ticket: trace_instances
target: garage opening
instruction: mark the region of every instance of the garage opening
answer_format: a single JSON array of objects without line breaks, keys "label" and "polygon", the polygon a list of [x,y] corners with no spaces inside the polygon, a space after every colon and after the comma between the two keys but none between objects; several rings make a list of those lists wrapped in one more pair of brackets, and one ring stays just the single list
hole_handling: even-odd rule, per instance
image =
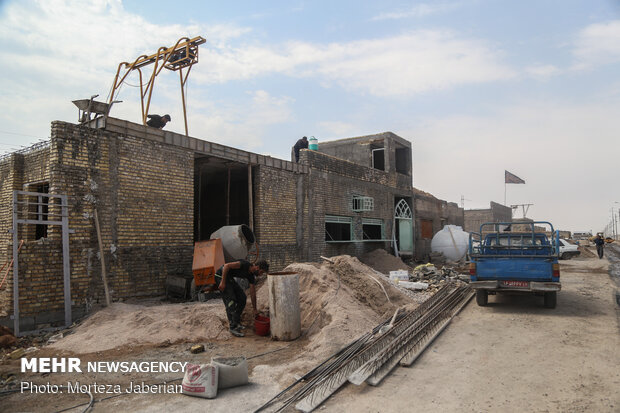
[{"label": "garage opening", "polygon": [[244,224],[253,229],[253,213],[251,213],[253,194],[253,171],[248,165],[230,161],[220,158],[203,156],[195,159],[194,194],[194,241],[200,241],[209,239],[211,234],[223,226]]}]

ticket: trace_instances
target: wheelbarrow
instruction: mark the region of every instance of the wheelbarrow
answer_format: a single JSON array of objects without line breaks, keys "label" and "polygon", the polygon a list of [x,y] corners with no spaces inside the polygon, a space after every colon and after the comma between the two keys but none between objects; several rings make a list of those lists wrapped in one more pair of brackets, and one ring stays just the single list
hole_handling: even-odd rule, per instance
[{"label": "wheelbarrow", "polygon": [[111,108],[114,103],[119,103],[123,101],[113,101],[109,104],[93,100],[100,95],[94,95],[89,99],[75,100],[71,102],[78,107],[78,120],[81,124],[87,122],[91,120],[91,115],[94,114],[95,116],[100,115],[107,117]]}]

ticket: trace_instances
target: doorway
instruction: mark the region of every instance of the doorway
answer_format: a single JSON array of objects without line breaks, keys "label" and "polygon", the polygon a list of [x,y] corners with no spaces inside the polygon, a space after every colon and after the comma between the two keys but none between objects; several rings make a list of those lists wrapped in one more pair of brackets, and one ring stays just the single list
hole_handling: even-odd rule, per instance
[{"label": "doorway", "polygon": [[397,243],[399,254],[412,255],[413,253],[413,220],[411,208],[406,198],[400,198],[399,197],[395,198],[395,205],[396,203],[394,214],[395,232]]},{"label": "doorway", "polygon": [[250,209],[252,194],[253,171],[248,169],[248,165],[215,157],[203,156],[195,159],[194,194],[194,238],[195,242],[209,239],[211,234],[223,226],[245,224],[252,228],[252,221],[250,217]]}]

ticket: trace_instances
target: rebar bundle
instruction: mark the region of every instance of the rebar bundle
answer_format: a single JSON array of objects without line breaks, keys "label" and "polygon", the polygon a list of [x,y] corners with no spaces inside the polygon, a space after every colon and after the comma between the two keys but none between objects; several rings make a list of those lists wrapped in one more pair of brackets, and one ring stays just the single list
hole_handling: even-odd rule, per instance
[{"label": "rebar bundle", "polygon": [[[448,283],[434,295],[412,311],[400,313],[375,327],[371,333],[366,333],[330,357],[258,409],[254,413],[268,409],[273,412],[284,411],[294,404],[297,409],[306,412],[311,412],[328,398],[347,381],[359,385],[365,382],[376,386],[396,365],[410,366],[413,362],[469,300],[474,294],[468,286],[458,286],[452,283]],[[286,394],[292,392],[295,387],[301,387],[286,398]]]}]

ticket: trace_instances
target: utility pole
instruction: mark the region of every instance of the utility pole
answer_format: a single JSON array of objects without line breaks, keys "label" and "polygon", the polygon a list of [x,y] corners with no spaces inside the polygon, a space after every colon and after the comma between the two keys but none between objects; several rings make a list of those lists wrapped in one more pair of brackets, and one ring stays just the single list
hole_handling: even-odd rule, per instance
[{"label": "utility pole", "polygon": [[465,203],[465,201],[472,201],[469,199],[465,199],[464,195],[461,195],[461,208],[464,209]]},{"label": "utility pole", "polygon": [[533,205],[534,204],[528,203],[530,204],[521,204],[511,205],[511,207],[513,211],[513,216],[514,214],[514,212],[520,207],[522,208],[523,218],[526,218],[526,215],[529,210],[529,207]]},{"label": "utility pole", "polygon": [[[620,207],[618,207],[618,217],[616,221],[616,234],[614,238],[615,239],[617,240],[620,239],[620,235],[618,232],[618,223],[620,223]],[[613,202],[616,204],[620,204],[620,202],[616,201]],[[614,216],[615,218],[615,215]]]}]

